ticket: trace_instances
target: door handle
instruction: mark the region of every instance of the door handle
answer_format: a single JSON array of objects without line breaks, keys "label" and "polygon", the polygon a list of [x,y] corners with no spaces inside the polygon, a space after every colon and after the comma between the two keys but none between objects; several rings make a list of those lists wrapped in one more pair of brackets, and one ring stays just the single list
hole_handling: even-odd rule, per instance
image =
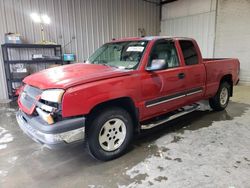
[{"label": "door handle", "polygon": [[185,78],[185,74],[183,73],[179,73],[178,76],[179,79],[184,79]]}]

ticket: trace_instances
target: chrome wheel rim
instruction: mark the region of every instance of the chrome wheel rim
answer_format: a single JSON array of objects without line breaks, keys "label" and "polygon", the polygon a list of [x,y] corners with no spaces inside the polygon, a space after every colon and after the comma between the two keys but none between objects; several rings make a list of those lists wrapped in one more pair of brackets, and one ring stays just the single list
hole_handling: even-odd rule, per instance
[{"label": "chrome wheel rim", "polygon": [[125,124],[121,119],[115,118],[113,119],[111,119],[106,122],[105,122],[100,131],[99,136],[99,143],[102,149],[106,151],[113,151],[120,147],[123,143],[125,139],[126,135],[126,128]]},{"label": "chrome wheel rim", "polygon": [[220,102],[223,107],[227,102],[228,98],[228,89],[224,87],[221,91],[220,96]]}]

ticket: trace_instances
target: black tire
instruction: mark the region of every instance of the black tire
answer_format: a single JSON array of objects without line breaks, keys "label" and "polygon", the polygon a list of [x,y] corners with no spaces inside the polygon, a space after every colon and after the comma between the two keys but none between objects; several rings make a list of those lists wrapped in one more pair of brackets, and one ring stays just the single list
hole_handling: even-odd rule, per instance
[{"label": "black tire", "polygon": [[[222,82],[220,85],[218,90],[215,96],[214,97],[209,99],[209,103],[211,108],[216,111],[220,111],[224,110],[227,106],[229,101],[230,96],[230,92],[231,86],[226,82]],[[226,100],[221,100],[220,97],[223,90],[224,89],[228,90],[227,91],[227,96]]]},{"label": "black tire", "polygon": [[[111,107],[109,108],[102,108],[101,110],[97,111],[91,115],[87,125],[88,126],[87,133],[87,147],[90,154],[95,158],[102,161],[106,161],[114,159],[119,157],[124,154],[131,143],[133,136],[133,122],[130,114],[125,110],[121,108],[117,107]],[[125,138],[121,139],[122,143],[119,147],[112,151],[108,151],[104,149],[104,145],[100,143],[99,139],[100,133],[101,135],[104,129],[106,134],[106,129],[102,127],[104,127],[105,123],[109,123],[111,126],[112,120],[114,120],[121,121],[124,123],[123,126],[123,131],[126,126],[126,131]],[[114,137],[111,136],[111,140],[111,142],[113,138],[115,144],[117,138],[114,138],[117,131],[111,130]],[[110,137],[106,136],[109,138],[110,140]],[[107,130],[110,131],[110,129]]]}]

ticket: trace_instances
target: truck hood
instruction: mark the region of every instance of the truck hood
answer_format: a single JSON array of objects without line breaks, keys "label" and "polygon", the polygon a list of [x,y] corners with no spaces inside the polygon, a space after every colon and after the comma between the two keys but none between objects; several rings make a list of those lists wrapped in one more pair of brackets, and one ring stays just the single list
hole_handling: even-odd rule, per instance
[{"label": "truck hood", "polygon": [[105,79],[123,76],[131,74],[131,71],[117,69],[117,68],[110,67],[102,65],[87,64],[81,63],[75,63],[77,64],[66,65],[52,68],[44,70],[26,77],[23,81],[25,83],[41,89],[46,89],[59,88],[66,89],[73,86],[86,83]]}]

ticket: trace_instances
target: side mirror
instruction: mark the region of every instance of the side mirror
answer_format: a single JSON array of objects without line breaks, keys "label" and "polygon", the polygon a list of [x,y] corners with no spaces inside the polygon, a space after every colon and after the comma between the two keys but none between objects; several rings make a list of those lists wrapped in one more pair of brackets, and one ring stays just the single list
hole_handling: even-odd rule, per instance
[{"label": "side mirror", "polygon": [[151,66],[147,67],[146,70],[149,71],[154,71],[161,70],[165,68],[166,68],[166,64],[167,66],[166,61],[165,59],[153,59],[151,63]]}]

